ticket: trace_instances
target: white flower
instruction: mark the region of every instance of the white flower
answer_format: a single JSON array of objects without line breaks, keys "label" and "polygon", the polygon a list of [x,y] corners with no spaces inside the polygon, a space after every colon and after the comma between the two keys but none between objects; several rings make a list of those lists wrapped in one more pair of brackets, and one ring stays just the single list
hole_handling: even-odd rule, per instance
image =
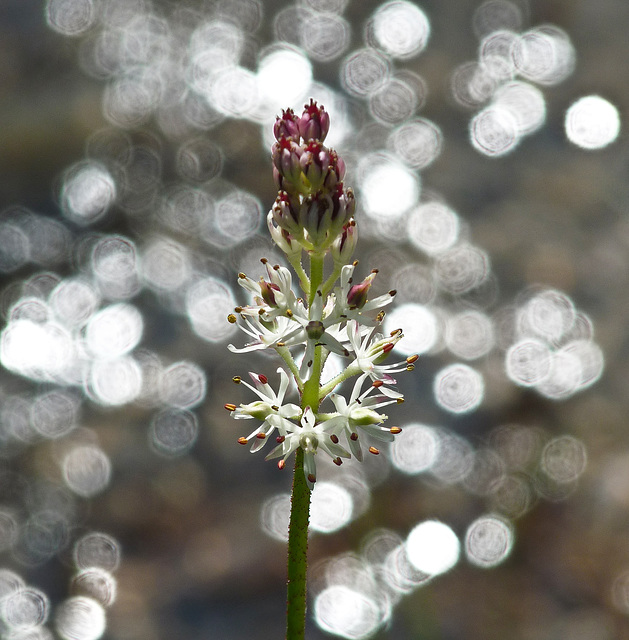
[{"label": "white flower", "polygon": [[409,356],[406,360],[395,363],[381,364],[395,345],[403,336],[401,329],[394,331],[389,337],[385,337],[376,331],[377,325],[367,335],[361,335],[361,327],[355,319],[347,323],[347,334],[355,359],[347,369],[354,368],[367,374],[374,380],[381,380],[388,384],[395,384],[395,379],[390,375],[413,369],[413,364],[417,359],[417,355]]},{"label": "white flower", "polygon": [[[378,413],[375,409],[391,404],[403,402],[402,394],[387,388],[380,382],[373,383],[366,391],[362,392],[362,386],[369,374],[364,373],[356,381],[348,402],[343,396],[335,393],[329,395],[336,408],[336,413],[332,414],[327,422],[328,429],[336,435],[344,433],[351,451],[355,458],[362,462],[362,450],[359,438],[359,430],[382,441],[392,441],[395,434],[401,431],[398,427],[388,428],[381,424],[387,419],[386,415]],[[377,388],[383,395],[369,396]],[[377,453],[377,449],[371,448],[370,452]]]},{"label": "white flower", "polygon": [[289,385],[289,378],[287,374],[282,368],[276,369],[280,376],[280,384],[277,394],[269,385],[266,376],[249,372],[255,387],[243,381],[237,376],[233,381],[244,385],[250,389],[261,399],[248,404],[243,404],[231,410],[232,405],[226,405],[231,411],[231,416],[236,419],[249,419],[254,418],[263,421],[261,425],[245,438],[238,439],[241,444],[247,444],[255,438],[251,446],[251,453],[255,452],[264,446],[269,436],[276,428],[281,437],[286,434],[290,425],[289,420],[299,418],[303,412],[300,407],[291,403],[283,404],[285,395]]},{"label": "white flower", "polygon": [[[241,348],[229,344],[228,349],[235,353],[242,353],[284,345],[284,346],[298,344],[304,341],[305,334],[301,325],[288,317],[279,316],[268,322],[262,320],[260,316],[249,317],[241,315],[243,324],[239,324],[239,328],[254,339]],[[236,322],[235,316],[231,316],[230,321]]]},{"label": "white flower", "polygon": [[319,450],[322,450],[330,456],[337,465],[341,465],[341,458],[350,458],[351,454],[338,444],[338,437],[329,433],[326,422],[316,424],[316,417],[310,406],[304,409],[299,426],[295,422],[290,422],[290,431],[284,438],[277,438],[282,441],[266,456],[267,460],[279,457],[283,458],[278,464],[279,468],[283,468],[288,457],[299,448],[304,449],[304,472],[309,488],[312,489],[316,480],[316,464],[315,457]]}]

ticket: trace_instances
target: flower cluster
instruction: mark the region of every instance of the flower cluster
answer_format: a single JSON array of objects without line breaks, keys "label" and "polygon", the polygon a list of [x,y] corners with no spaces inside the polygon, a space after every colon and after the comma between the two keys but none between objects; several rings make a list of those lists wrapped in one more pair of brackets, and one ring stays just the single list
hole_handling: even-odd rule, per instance
[{"label": "flower cluster", "polygon": [[[274,391],[265,375],[250,373],[252,385],[235,376],[234,382],[247,386],[259,399],[248,404],[225,404],[235,419],[254,419],[261,423],[246,437],[238,438],[241,444],[250,446],[252,453],[260,450],[274,432],[276,443],[266,459],[280,458],[278,466],[283,468],[288,457],[299,448],[304,451],[304,471],[310,489],[316,480],[315,454],[323,450],[338,465],[351,456],[362,460],[361,436],[390,442],[400,427],[384,427],[387,416],[377,410],[387,405],[404,401],[402,395],[393,389],[396,373],[414,369],[415,355],[394,363],[387,363],[388,355],[403,336],[401,329],[384,336],[380,330],[384,317],[384,309],[394,298],[395,290],[371,299],[368,295],[377,270],[355,284],[353,278],[358,262],[350,262],[356,245],[357,229],[354,218],[355,203],[353,192],[342,185],[346,167],[336,152],[323,144],[329,128],[329,114],[312,100],[299,118],[288,108],[274,125],[275,143],[272,148],[273,172],[279,191],[276,201],[268,216],[269,230],[276,245],[283,251],[298,276],[304,297],[294,294],[291,270],[262,259],[267,274],[257,282],[240,272],[238,282],[251,296],[250,304],[238,307],[227,318],[249,336],[250,340],[242,349],[229,345],[231,351],[239,353],[265,349],[274,349],[286,365],[279,368],[279,388]],[[321,372],[330,352],[347,360],[346,368],[330,381],[321,385]],[[334,391],[340,384],[352,377],[356,378],[349,400]],[[300,405],[285,401],[290,386],[290,373],[300,396]],[[326,412],[320,407],[326,398],[334,411]],[[306,274],[303,261],[305,255],[309,259],[310,275]],[[331,273],[324,279],[327,258]],[[370,453],[380,453],[376,447],[368,446]],[[299,365],[294,355],[302,356]]]}]

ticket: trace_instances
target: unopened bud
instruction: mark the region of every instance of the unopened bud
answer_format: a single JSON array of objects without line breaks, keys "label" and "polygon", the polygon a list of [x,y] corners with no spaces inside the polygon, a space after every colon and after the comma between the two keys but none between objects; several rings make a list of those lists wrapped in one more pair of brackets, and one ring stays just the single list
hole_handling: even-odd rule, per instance
[{"label": "unopened bud", "polygon": [[329,130],[330,122],[329,114],[325,110],[323,106],[319,106],[312,98],[309,104],[305,106],[303,114],[299,119],[298,124],[300,134],[304,140],[314,139],[323,142]]}]

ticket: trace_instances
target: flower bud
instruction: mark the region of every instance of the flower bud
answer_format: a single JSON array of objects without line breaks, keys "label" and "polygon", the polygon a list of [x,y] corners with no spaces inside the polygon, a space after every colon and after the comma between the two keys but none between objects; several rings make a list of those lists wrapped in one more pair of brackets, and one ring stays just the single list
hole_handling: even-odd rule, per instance
[{"label": "flower bud", "polygon": [[368,293],[372,283],[378,271],[372,271],[360,284],[354,285],[350,288],[347,297],[347,303],[350,309],[359,309],[363,307],[367,301]]},{"label": "flower bud", "polygon": [[283,179],[289,183],[293,183],[298,190],[303,182],[302,175],[302,169],[300,163],[300,158],[303,153],[302,147],[295,143],[292,138],[279,138],[281,139],[272,146],[272,160],[275,167]]},{"label": "flower bud", "polygon": [[330,124],[330,119],[328,114],[322,106],[318,106],[312,98],[309,105],[305,105],[304,111],[301,117],[298,121],[299,133],[304,140],[309,140],[313,139],[323,142],[328,132]]},{"label": "flower bud", "polygon": [[309,184],[311,193],[319,191],[328,177],[328,173],[331,168],[331,154],[336,152],[331,152],[320,142],[312,139],[306,146],[303,153],[300,158],[300,163],[304,174]]},{"label": "flower bud", "polygon": [[296,140],[299,140],[300,133],[299,132],[299,120],[291,108],[282,111],[282,117],[277,117],[273,128],[273,132],[275,137],[278,141],[282,138],[287,138],[291,137]]},{"label": "flower bud", "polygon": [[348,264],[354,252],[357,242],[358,231],[355,222],[352,217],[343,227],[343,231],[334,241],[331,247],[331,254],[335,263],[340,264]]}]

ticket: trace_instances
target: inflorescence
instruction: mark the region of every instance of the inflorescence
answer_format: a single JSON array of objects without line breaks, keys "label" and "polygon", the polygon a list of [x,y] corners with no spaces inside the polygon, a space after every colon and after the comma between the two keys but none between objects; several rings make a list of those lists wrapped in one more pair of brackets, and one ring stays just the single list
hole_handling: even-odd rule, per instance
[{"label": "inflorescence", "polygon": [[[243,348],[229,347],[232,352],[240,353],[266,349],[274,349],[286,365],[278,369],[279,386],[276,392],[265,375],[250,373],[253,385],[236,376],[233,381],[248,387],[259,399],[246,405],[225,404],[235,419],[254,419],[262,422],[251,434],[237,440],[254,452],[260,450],[274,433],[276,444],[266,459],[279,458],[278,468],[283,468],[288,457],[300,447],[304,452],[304,471],[310,489],[316,480],[315,454],[324,450],[338,466],[344,457],[362,460],[361,435],[389,442],[402,430],[398,427],[384,427],[387,416],[377,410],[387,405],[403,402],[403,395],[393,389],[396,373],[413,370],[416,354],[396,363],[386,363],[388,355],[403,336],[399,329],[385,336],[380,330],[384,317],[384,308],[394,299],[395,290],[369,300],[369,291],[378,270],[373,270],[364,280],[354,285],[353,276],[357,263],[351,261],[357,239],[357,227],[354,219],[355,199],[352,190],[344,187],[345,164],[336,152],[323,144],[331,122],[327,112],[311,99],[300,118],[289,108],[276,121],[274,128],[275,143],[272,148],[273,174],[279,193],[267,219],[270,234],[297,274],[304,297],[299,297],[293,292],[291,270],[262,259],[267,275],[257,282],[240,272],[237,281],[253,297],[250,305],[236,307],[228,322],[236,323],[251,339]],[[320,384],[321,372],[330,352],[347,360],[345,369],[325,384]],[[302,401],[299,405],[286,401],[291,373]],[[334,391],[342,382],[357,376],[348,400]],[[331,257],[331,273],[324,281],[323,268],[326,255]],[[314,395],[303,393],[311,378],[317,383]],[[335,410],[323,413],[319,407],[327,397]],[[302,261],[304,254],[310,258],[310,273],[308,277]],[[300,365],[293,356],[294,350],[303,355]],[[368,446],[369,453],[379,454],[377,447]]]}]

